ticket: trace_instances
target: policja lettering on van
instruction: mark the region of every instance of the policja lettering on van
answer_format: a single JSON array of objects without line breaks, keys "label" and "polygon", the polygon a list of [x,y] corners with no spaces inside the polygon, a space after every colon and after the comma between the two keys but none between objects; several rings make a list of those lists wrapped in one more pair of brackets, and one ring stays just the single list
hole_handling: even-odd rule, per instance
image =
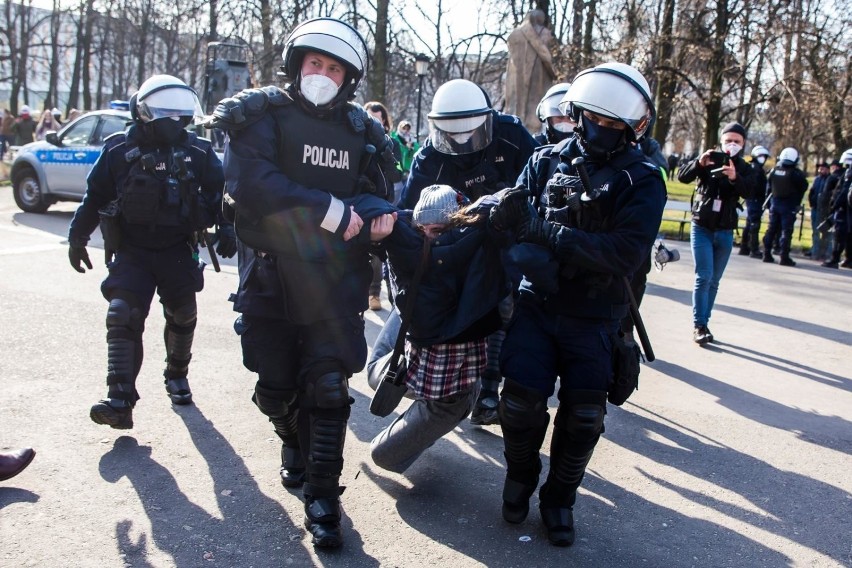
[{"label": "policja lettering on van", "polygon": [[310,161],[311,165],[325,167],[350,170],[350,165],[349,152],[330,148],[326,148],[304,144],[303,163],[306,164]]}]

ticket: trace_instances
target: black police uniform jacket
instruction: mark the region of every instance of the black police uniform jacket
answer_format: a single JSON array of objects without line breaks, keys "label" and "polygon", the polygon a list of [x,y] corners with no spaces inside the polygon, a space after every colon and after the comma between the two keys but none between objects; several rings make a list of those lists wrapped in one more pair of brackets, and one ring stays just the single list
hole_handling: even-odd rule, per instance
[{"label": "black police uniform jacket", "polygon": [[[495,231],[488,222],[488,213],[498,200],[495,196],[484,196],[470,207],[467,212],[479,218],[470,224],[452,226],[430,242],[429,257],[414,302],[408,337],[414,344],[422,346],[443,343],[460,343],[483,338],[497,330],[502,324],[497,308],[499,301],[510,293],[501,258],[501,248],[508,244],[508,235]],[[397,309],[403,312],[411,295],[410,285],[414,274],[422,259],[424,234],[412,225],[412,211],[400,211],[392,233],[379,245],[386,251],[390,266],[391,285]]]},{"label": "black police uniform jacket", "polygon": [[481,151],[464,155],[447,155],[436,150],[429,138],[415,156],[408,179],[402,193],[400,207],[412,210],[419,199],[421,191],[426,187],[435,184],[445,184],[461,192],[473,202],[484,194],[491,194],[507,187],[511,187],[535,149],[538,145],[517,117],[492,111],[493,134],[491,143]]},{"label": "black police uniform jacket", "polygon": [[[604,164],[586,162],[593,189],[598,189],[598,197],[584,207],[582,216],[571,216],[560,226],[552,252],[557,266],[557,288],[553,290],[540,284],[531,272],[525,271],[519,290],[521,297],[544,303],[547,311],[571,317],[614,320],[626,317],[629,307],[629,299],[623,276],[629,279],[641,265],[652,246],[658,232],[666,199],[666,187],[657,165],[646,162],[640,150],[632,148],[620,153]],[[575,136],[556,145],[538,148],[517,181],[531,191],[535,208],[540,212],[545,210],[544,196],[547,182],[555,171],[551,160],[559,160],[555,172],[572,178],[578,175],[572,160],[583,155]]]},{"label": "black police uniform jacket", "polygon": [[771,193],[773,202],[782,203],[791,209],[795,209],[801,204],[808,187],[807,179],[804,173],[798,168],[794,166],[786,166],[778,165],[769,173],[769,180]]},{"label": "black police uniform jacket", "polygon": [[[87,178],[87,189],[82,202],[75,214],[69,229],[69,242],[85,245],[99,222],[98,211],[117,199],[122,212],[120,220],[122,246],[127,245],[147,249],[161,250],[190,240],[194,232],[221,222],[221,205],[224,183],[222,164],[212,147],[210,141],[188,132],[181,134],[181,140],[173,145],[162,145],[151,142],[137,125],[131,125],[125,132],[117,133],[107,138],[103,149]],[[151,188],[159,192],[157,211],[153,223],[134,224],[132,215],[126,215],[129,205],[123,201],[129,176],[150,176]],[[183,154],[183,164],[191,179],[184,181],[176,180],[172,151]],[[150,168],[142,169],[143,158]]]},{"label": "black police uniform jacket", "polygon": [[737,176],[732,183],[726,176],[714,177],[711,173],[712,168],[700,166],[699,157],[682,166],[678,171],[678,181],[688,184],[698,179],[692,206],[692,221],[702,228],[713,230],[734,230],[738,224],[739,199],[753,199],[758,193],[758,180],[753,168],[738,155],[731,158],[735,166]]},{"label": "black police uniform jacket", "polygon": [[[367,209],[374,216],[394,209],[383,198],[392,191],[392,186],[369,152],[368,132],[354,130],[351,113],[358,110],[353,103],[343,103],[323,112],[310,108],[287,92],[267,88],[266,93],[271,94],[269,106],[247,126],[229,131],[224,163],[227,193],[235,201],[237,237],[246,244],[261,249],[246,239],[249,229],[266,233],[265,237],[275,249],[272,254],[278,261],[278,275],[263,274],[265,261],[249,251],[239,257],[240,287],[234,299],[234,309],[244,314],[283,319],[301,325],[327,319],[351,316],[367,308],[368,288],[372,273],[369,262],[370,238],[369,217],[362,217],[365,223],[359,235],[349,241],[342,240],[351,218],[350,205],[367,201],[359,215]],[[277,287],[264,288],[262,283],[278,279]]]}]

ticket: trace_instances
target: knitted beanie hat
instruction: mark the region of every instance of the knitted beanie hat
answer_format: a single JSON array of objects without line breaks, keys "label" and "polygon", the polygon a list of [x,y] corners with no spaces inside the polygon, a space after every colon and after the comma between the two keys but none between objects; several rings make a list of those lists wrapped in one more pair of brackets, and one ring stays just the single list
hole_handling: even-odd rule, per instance
[{"label": "knitted beanie hat", "polygon": [[432,185],[423,189],[419,199],[413,211],[413,221],[419,225],[444,224],[449,224],[451,215],[457,212],[459,208],[459,201],[457,192],[451,187],[446,185]]},{"label": "knitted beanie hat", "polygon": [[746,131],[744,127],[740,124],[736,122],[730,122],[724,126],[721,133],[724,134],[730,132],[736,133],[741,135],[744,139],[747,138]]}]

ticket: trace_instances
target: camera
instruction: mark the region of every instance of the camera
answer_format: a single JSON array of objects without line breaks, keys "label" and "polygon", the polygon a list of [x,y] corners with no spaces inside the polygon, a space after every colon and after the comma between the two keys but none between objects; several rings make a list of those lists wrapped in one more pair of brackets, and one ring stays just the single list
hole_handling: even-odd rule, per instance
[{"label": "camera", "polygon": [[719,151],[711,151],[709,158],[711,165],[710,173],[714,177],[723,177],[722,167],[730,163],[730,157],[727,153]]},{"label": "camera", "polygon": [[661,271],[668,262],[674,262],[680,260],[680,255],[678,249],[670,249],[666,248],[661,239],[653,246],[654,260],[654,265],[657,271]]}]

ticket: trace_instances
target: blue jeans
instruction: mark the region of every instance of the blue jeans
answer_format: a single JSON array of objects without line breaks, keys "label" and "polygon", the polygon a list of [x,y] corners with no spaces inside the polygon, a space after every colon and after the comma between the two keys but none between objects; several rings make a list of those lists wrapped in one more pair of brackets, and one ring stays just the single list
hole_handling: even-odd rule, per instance
[{"label": "blue jeans", "polygon": [[692,299],[693,307],[693,321],[695,326],[704,326],[708,324],[720,282],[730,256],[733,246],[733,230],[729,229],[719,230],[709,230],[692,223],[691,228],[691,246],[695,268],[695,280]]}]

